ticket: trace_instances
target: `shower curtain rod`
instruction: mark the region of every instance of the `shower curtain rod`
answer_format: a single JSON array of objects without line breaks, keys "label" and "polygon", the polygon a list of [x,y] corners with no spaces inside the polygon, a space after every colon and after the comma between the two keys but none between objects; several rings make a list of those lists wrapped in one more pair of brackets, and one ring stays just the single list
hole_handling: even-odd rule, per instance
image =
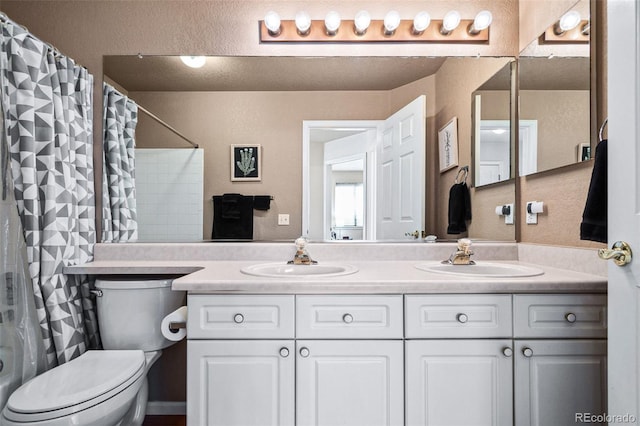
[{"label": "shower curtain rod", "polygon": [[[11,19],[4,13],[0,11],[0,22],[9,23],[20,28],[24,29],[29,35],[31,37],[43,43],[55,56],[64,57],[69,57],[61,52],[61,51],[51,44],[44,41],[40,39],[30,32],[26,26],[19,24]],[[81,67],[88,71],[88,69],[81,64],[72,59],[75,64],[76,65]]]},{"label": "shower curtain rod", "polygon": [[154,114],[143,107],[141,105],[137,104],[139,110],[143,112],[163,126],[175,134],[183,139],[194,147],[194,149],[199,149],[199,144],[195,143],[186,137],[177,130],[165,122]]}]

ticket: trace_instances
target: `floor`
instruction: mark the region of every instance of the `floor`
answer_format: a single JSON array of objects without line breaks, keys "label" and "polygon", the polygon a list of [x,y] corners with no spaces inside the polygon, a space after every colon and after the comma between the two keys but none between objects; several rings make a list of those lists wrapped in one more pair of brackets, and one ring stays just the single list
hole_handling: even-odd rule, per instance
[{"label": "floor", "polygon": [[186,416],[173,415],[171,416],[150,416],[146,416],[144,421],[143,426],[186,426]]}]

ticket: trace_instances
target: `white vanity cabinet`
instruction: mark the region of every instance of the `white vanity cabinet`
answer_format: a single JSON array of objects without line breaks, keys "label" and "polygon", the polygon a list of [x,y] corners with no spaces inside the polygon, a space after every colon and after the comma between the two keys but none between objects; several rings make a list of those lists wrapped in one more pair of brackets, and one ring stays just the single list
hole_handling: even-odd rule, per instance
[{"label": "white vanity cabinet", "polygon": [[499,426],[513,424],[512,391],[513,387],[511,295],[407,295],[405,304],[406,332],[405,354],[406,358],[406,395],[407,425],[476,425]]},{"label": "white vanity cabinet", "polygon": [[243,295],[189,294],[187,330],[187,425],[192,426],[334,426],[445,426],[449,425],[544,426],[576,424],[577,414],[604,414],[606,410],[606,295],[570,294],[523,294]]},{"label": "white vanity cabinet", "polygon": [[304,295],[296,297],[296,346],[296,426],[348,425],[353,426],[402,426],[404,422],[403,295]]},{"label": "white vanity cabinet", "polygon": [[580,415],[603,415],[607,410],[606,373],[606,295],[514,295],[515,377],[515,423],[519,426],[549,426],[582,423]]},{"label": "white vanity cabinet", "polygon": [[195,426],[293,426],[295,422],[295,381],[294,296],[276,296],[188,295],[187,346],[187,425]]},{"label": "white vanity cabinet", "polygon": [[403,355],[403,342],[387,340],[376,341],[370,340],[359,341],[339,340],[297,340],[296,379],[296,426],[323,426],[338,425],[361,426],[402,426],[404,422]]},{"label": "white vanity cabinet", "polygon": [[384,296],[348,295],[333,296],[207,295],[188,295],[187,358],[187,425],[238,426],[296,425],[403,426],[404,420],[403,295]]}]

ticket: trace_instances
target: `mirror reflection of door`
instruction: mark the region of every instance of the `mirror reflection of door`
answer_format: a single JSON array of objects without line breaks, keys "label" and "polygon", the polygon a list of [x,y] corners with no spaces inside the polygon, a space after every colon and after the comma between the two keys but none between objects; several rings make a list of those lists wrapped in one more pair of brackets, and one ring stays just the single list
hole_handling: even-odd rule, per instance
[{"label": "mirror reflection of door", "polygon": [[329,183],[326,197],[329,214],[330,239],[351,240],[360,240],[365,239],[366,210],[365,205],[365,156],[361,155],[359,159],[352,159],[327,165]]},{"label": "mirror reflection of door", "polygon": [[[352,239],[372,239],[374,216],[371,206],[375,198],[375,151],[378,125],[378,121],[355,121],[337,120],[335,121],[306,121],[303,125],[303,232],[311,240]],[[339,208],[336,201],[336,183],[352,183],[356,180],[362,182],[363,215],[354,225],[347,225],[348,221],[335,222],[336,206],[340,216],[344,218],[345,201],[342,197]],[[339,190],[340,196],[345,197],[346,187]],[[353,177],[359,174],[359,178]]]},{"label": "mirror reflection of door", "polygon": [[479,159],[479,170],[477,185],[484,185],[510,179],[510,124],[509,120],[480,120],[480,136],[477,148]]},{"label": "mirror reflection of door", "polygon": [[[312,240],[351,239],[365,240],[386,239],[403,239],[406,233],[424,229],[424,207],[426,124],[426,96],[421,96],[384,120],[350,121],[303,121],[303,234]],[[360,175],[362,182],[361,190],[353,186],[356,173]],[[349,192],[363,201],[345,200]],[[345,177],[347,171],[352,172],[350,179]],[[357,213],[362,205],[362,214]]]}]

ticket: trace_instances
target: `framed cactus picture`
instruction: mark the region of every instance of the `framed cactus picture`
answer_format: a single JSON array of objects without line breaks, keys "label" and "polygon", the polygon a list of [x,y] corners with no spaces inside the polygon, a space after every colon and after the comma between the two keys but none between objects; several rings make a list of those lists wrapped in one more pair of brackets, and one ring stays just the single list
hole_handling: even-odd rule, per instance
[{"label": "framed cactus picture", "polygon": [[233,144],[231,147],[231,181],[260,181],[262,173],[261,156],[261,145],[239,145]]}]

